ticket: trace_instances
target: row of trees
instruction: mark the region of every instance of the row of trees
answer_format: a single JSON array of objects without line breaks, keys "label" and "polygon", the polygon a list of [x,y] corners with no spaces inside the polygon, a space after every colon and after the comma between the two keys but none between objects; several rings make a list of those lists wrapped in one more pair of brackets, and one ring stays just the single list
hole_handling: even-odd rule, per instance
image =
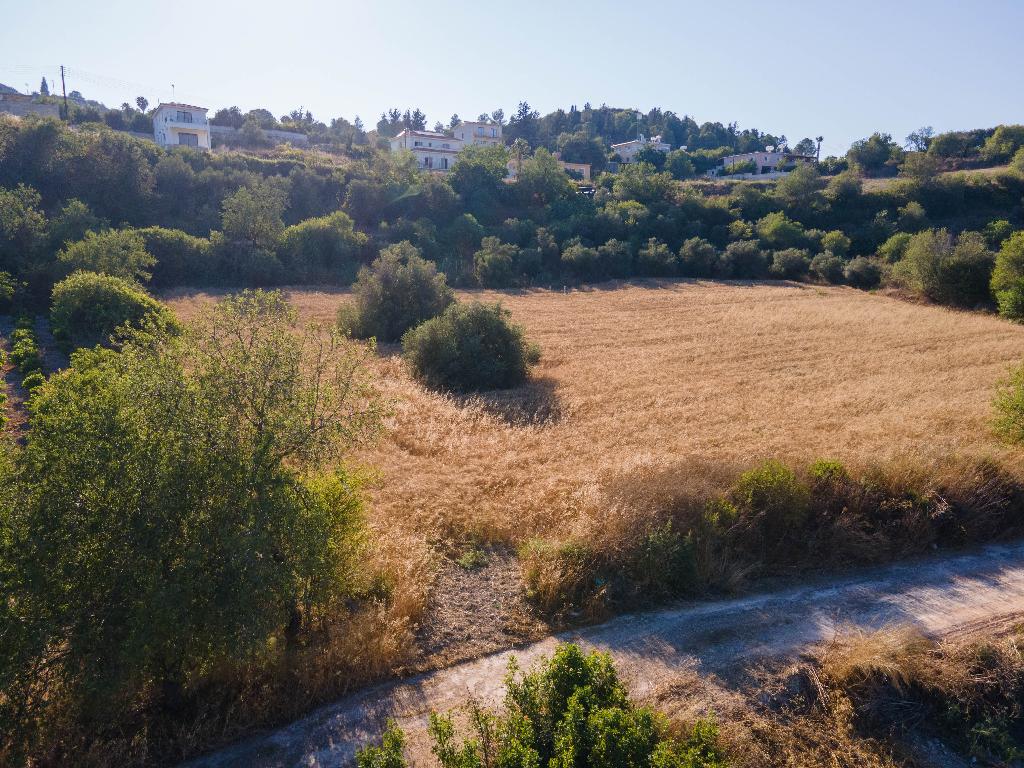
[{"label": "row of trees", "polygon": [[[693,258],[682,256],[683,245],[697,237],[718,253],[755,248],[763,255],[764,271],[747,276],[798,275],[801,267],[792,252],[776,262],[774,253],[794,249],[804,252],[803,263],[828,253],[829,274],[845,273],[850,259],[876,256],[891,237],[932,228],[979,231],[996,222],[1011,231],[1021,227],[1024,175],[1017,171],[983,177],[940,174],[916,161],[928,153],[907,152],[900,170],[904,178],[881,188],[865,189],[858,167],[827,178],[808,164],[773,184],[678,181],[679,168],[696,160],[697,154],[659,156],[662,166],[642,161],[596,179],[594,195],[582,196],[547,149],[477,147],[465,149],[452,171],[443,177],[418,171],[411,157],[371,149],[344,163],[325,162],[311,154],[286,149],[261,158],[239,153],[167,151],[116,132],[97,130],[68,131],[53,121],[0,121],[0,267],[46,296],[53,281],[98,259],[97,242],[120,258],[142,250],[154,286],[207,283],[347,282],[384,247],[407,240],[455,284],[547,284],[641,274],[693,274]],[[510,157],[520,166],[517,182],[505,181]],[[111,228],[126,235],[96,236]],[[710,271],[728,277],[732,267]],[[867,141],[864,150],[885,141]]]}]

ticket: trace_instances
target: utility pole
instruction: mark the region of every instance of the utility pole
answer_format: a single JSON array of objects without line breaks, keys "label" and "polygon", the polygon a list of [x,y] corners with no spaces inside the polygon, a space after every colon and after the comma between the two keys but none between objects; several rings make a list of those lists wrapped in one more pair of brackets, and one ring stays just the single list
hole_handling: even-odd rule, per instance
[{"label": "utility pole", "polygon": [[69,121],[69,116],[65,78],[65,69],[64,64],[60,66],[64,108],[64,120]]}]

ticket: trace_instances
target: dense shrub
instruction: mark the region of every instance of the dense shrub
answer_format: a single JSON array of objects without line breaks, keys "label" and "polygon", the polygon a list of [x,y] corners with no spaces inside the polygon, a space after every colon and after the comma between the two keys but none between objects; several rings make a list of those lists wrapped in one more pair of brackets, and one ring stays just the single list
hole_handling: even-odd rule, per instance
[{"label": "dense shrub", "polygon": [[637,250],[636,263],[639,273],[648,276],[668,276],[674,274],[677,269],[677,260],[675,255],[665,243],[655,238],[651,238]]},{"label": "dense shrub", "polygon": [[1014,369],[1006,380],[999,385],[994,402],[996,430],[1006,442],[1018,445],[1024,444],[1024,365]]},{"label": "dense shrub", "polygon": [[805,240],[804,231],[800,224],[790,219],[783,212],[772,212],[756,222],[756,232],[763,245],[769,248],[783,249],[802,246]]},{"label": "dense shrub", "polygon": [[[725,768],[727,761],[718,744],[718,731],[713,722],[701,720],[680,737],[671,735],[666,720],[655,711],[632,704],[609,655],[595,652],[586,654],[575,644],[560,644],[550,659],[544,659],[530,672],[522,672],[513,659],[507,678],[503,711],[496,715],[471,705],[468,719],[469,737],[460,741],[454,716],[431,713],[428,730],[432,741],[432,750],[442,768],[478,768],[482,766],[532,767],[647,768]],[[403,736],[396,725],[390,723],[381,745],[362,750],[357,756],[358,768],[404,768]]]},{"label": "dense shrub", "polygon": [[834,230],[824,234],[821,239],[820,247],[825,251],[831,252],[840,257],[845,257],[848,253],[851,246],[851,240],[840,230]]},{"label": "dense shrub", "polygon": [[84,240],[73,243],[59,253],[59,259],[72,270],[83,270],[100,273],[127,280],[150,279],[148,270],[155,263],[155,259],[146,249],[146,242],[139,233],[131,230],[107,230],[99,233],[87,232]]},{"label": "dense shrub", "polygon": [[577,240],[567,245],[561,255],[562,264],[573,274],[579,277],[591,279],[604,276],[604,265],[600,254],[597,249],[585,246]]},{"label": "dense shrub", "polygon": [[278,255],[287,278],[296,282],[348,283],[355,279],[360,263],[361,252],[368,240],[366,235],[355,230],[352,219],[340,210],[323,217],[309,219],[284,229],[278,247]]},{"label": "dense shrub", "polygon": [[1004,241],[997,255],[991,281],[991,288],[996,298],[1000,314],[1013,320],[1024,321],[1024,231],[1019,231]]},{"label": "dense shrub", "polygon": [[473,302],[465,304],[453,303],[440,315],[407,332],[402,341],[404,356],[414,376],[429,387],[459,392],[515,387],[527,380],[531,366],[539,360],[539,350],[527,342],[522,328],[509,322],[511,313],[500,306]]},{"label": "dense shrub", "polygon": [[625,277],[633,274],[633,255],[629,243],[615,239],[611,239],[598,247],[598,251],[602,272],[613,277]]},{"label": "dense shrub", "polygon": [[211,244],[208,239],[196,237],[179,230],[160,227],[149,227],[135,231],[143,238],[146,251],[153,256],[155,262],[152,266],[151,285],[158,287],[167,287],[193,284],[198,285],[208,283],[214,278],[211,251]]},{"label": "dense shrub", "polygon": [[826,252],[815,255],[811,261],[809,267],[810,273],[822,281],[833,284],[839,284],[844,278],[844,268],[845,264],[844,260],[830,252]]},{"label": "dense shrub", "polygon": [[894,269],[894,276],[912,290],[934,301],[953,305],[972,306],[989,301],[990,294],[989,285],[995,260],[983,235],[976,232],[966,232],[955,238],[944,229],[921,232],[913,236],[907,246],[904,256]]},{"label": "dense shrub", "polygon": [[882,274],[881,266],[876,260],[865,257],[857,257],[848,262],[844,270],[844,280],[855,288],[870,289],[878,286],[881,280]]},{"label": "dense shrub", "polygon": [[[5,505],[13,492],[18,500],[0,520],[19,532],[17,544],[0,536],[0,561],[17,577],[4,583],[5,606],[18,632],[5,632],[0,664],[0,747],[15,744],[68,764],[109,739],[122,748],[112,763],[151,764],[194,744],[160,742],[210,716],[210,690],[216,691],[214,708],[238,706],[228,681],[272,666],[278,658],[299,651],[304,638],[321,635],[355,593],[362,513],[358,486],[332,461],[332,470],[319,474],[324,461],[376,427],[380,412],[363,368],[365,356],[337,337],[297,332],[293,315],[279,296],[248,294],[224,301],[181,335],[148,334],[130,340],[118,350],[94,349],[73,353],[70,367],[40,386],[30,403],[30,428],[15,483],[2,471]],[[45,752],[34,739],[62,739]],[[126,729],[132,733],[130,748],[117,740]]]},{"label": "dense shrub", "polygon": [[51,321],[54,335],[63,344],[70,348],[84,347],[106,343],[118,328],[125,324],[137,328],[149,322],[170,328],[177,326],[173,316],[166,307],[148,295],[134,283],[112,276],[79,271],[54,286],[51,309]]},{"label": "dense shrub", "polygon": [[704,238],[695,237],[686,240],[680,248],[679,257],[680,272],[685,276],[692,277],[713,277],[719,272],[720,264],[720,254],[713,244]]},{"label": "dense shrub", "polygon": [[406,241],[385,248],[369,267],[362,267],[353,288],[353,303],[341,306],[338,318],[341,329],[360,339],[373,337],[382,342],[398,341],[407,330],[443,312],[454,300],[454,294],[448,286],[444,275],[438,273],[435,265],[423,259],[419,250]]},{"label": "dense shrub", "polygon": [[805,250],[796,248],[788,248],[783,250],[775,251],[772,258],[772,262],[769,271],[772,276],[787,279],[799,279],[807,273],[810,263],[809,253]]},{"label": "dense shrub", "polygon": [[768,261],[767,256],[758,245],[756,241],[748,240],[742,240],[728,244],[721,257],[721,275],[726,278],[741,279],[756,279],[764,277],[767,271]]},{"label": "dense shrub", "polygon": [[882,259],[889,263],[895,263],[901,260],[905,254],[913,235],[905,232],[900,232],[892,235],[879,247],[878,254]]},{"label": "dense shrub", "polygon": [[480,249],[474,254],[474,273],[478,282],[482,285],[489,287],[508,287],[515,282],[517,275],[516,267],[520,256],[521,249],[514,244],[504,243],[497,237],[486,237],[482,240]]}]

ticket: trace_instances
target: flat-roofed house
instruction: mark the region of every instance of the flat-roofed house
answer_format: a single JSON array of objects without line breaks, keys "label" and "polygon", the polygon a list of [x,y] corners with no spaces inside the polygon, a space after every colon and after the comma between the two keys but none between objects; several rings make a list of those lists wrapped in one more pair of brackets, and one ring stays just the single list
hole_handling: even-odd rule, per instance
[{"label": "flat-roofed house", "polygon": [[154,129],[154,139],[158,145],[166,147],[173,146],[185,146],[202,149],[211,149],[211,136],[210,127],[207,117],[207,108],[172,102],[170,103],[160,103],[152,113]]}]

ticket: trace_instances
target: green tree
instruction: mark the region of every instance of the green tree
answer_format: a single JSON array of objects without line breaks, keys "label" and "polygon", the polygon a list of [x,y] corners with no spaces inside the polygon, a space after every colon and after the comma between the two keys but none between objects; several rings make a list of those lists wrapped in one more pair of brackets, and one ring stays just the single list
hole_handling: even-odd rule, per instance
[{"label": "green tree", "polygon": [[299,282],[348,282],[355,279],[359,264],[359,257],[368,240],[366,235],[355,230],[353,220],[345,212],[337,211],[326,216],[307,219],[282,231],[278,252],[280,259],[289,279]]},{"label": "green tree", "polygon": [[517,277],[517,264],[520,255],[521,249],[514,244],[502,242],[498,237],[486,237],[482,240],[480,248],[474,255],[474,273],[477,280],[480,284],[489,287],[506,287],[511,285]]},{"label": "green tree", "polygon": [[56,284],[53,289],[51,309],[51,323],[54,335],[64,345],[71,349],[107,343],[116,330],[126,325],[137,329],[151,325],[170,330],[177,328],[177,323],[168,308],[149,296],[134,283],[114,276],[92,272],[78,271]]},{"label": "green tree", "polygon": [[919,151],[906,154],[904,161],[899,168],[899,173],[902,177],[907,178],[919,185],[931,184],[937,177],[941,167],[941,161],[934,155]]},{"label": "green tree", "polygon": [[878,174],[890,160],[898,160],[901,154],[899,146],[893,141],[890,134],[877,132],[869,137],[855,142],[847,153],[847,160],[868,175]]},{"label": "green tree", "polygon": [[143,96],[138,96],[135,100],[137,107],[140,112],[145,113],[148,107],[149,101]]},{"label": "green tree", "polygon": [[571,182],[556,158],[544,148],[539,148],[532,158],[523,163],[520,171],[517,175],[516,186],[519,197],[529,204],[538,205],[550,205],[574,194]]},{"label": "green tree", "polygon": [[438,273],[434,264],[423,259],[418,248],[404,241],[383,249],[371,265],[360,269],[357,280],[353,285],[353,303],[343,305],[339,311],[339,326],[359,338],[374,338],[382,342],[395,342],[409,329],[440,313],[454,301],[454,295],[446,282],[445,275]]},{"label": "green tree", "polygon": [[320,467],[378,428],[381,408],[365,369],[367,352],[319,328],[300,328],[282,296],[257,292],[224,299],[178,335],[142,333],[118,350],[84,350],[73,355],[70,367],[41,386],[31,402],[31,427],[18,470],[19,503],[13,514],[14,542],[2,542],[20,574],[12,596],[21,632],[16,650],[4,659],[5,693],[37,689],[40,665],[47,667],[46,690],[58,695],[27,699],[28,710],[3,712],[20,715],[21,732],[48,707],[72,713],[94,733],[136,722],[139,709],[176,712],[213,669],[231,664],[263,664],[285,652],[302,632],[317,631],[353,592],[359,542],[360,500],[354,484],[343,472],[317,473]]},{"label": "green tree", "polygon": [[567,162],[582,163],[590,164],[593,175],[599,173],[606,167],[606,151],[604,146],[597,138],[589,136],[586,131],[579,130],[573,133],[563,133],[558,136],[557,146],[561,159]]},{"label": "green tree", "polygon": [[802,225],[788,218],[783,212],[773,212],[760,219],[756,224],[757,234],[763,244],[771,248],[781,248],[796,247],[802,245],[805,240],[805,234]]},{"label": "green tree", "polygon": [[262,181],[250,187],[242,187],[224,200],[222,207],[222,228],[225,235],[229,240],[252,249],[272,251],[277,247],[280,236],[284,229],[283,217],[287,202],[287,195],[283,190]]},{"label": "green tree", "polygon": [[128,280],[147,280],[152,276],[148,269],[155,264],[155,259],[146,249],[145,242],[141,235],[133,230],[120,229],[97,232],[88,231],[84,239],[68,246],[58,254],[59,260],[71,270],[86,270]]},{"label": "green tree", "polygon": [[402,340],[403,355],[415,377],[431,388],[461,392],[515,387],[525,382],[531,368],[539,359],[539,349],[527,342],[522,328],[510,322],[510,312],[498,305],[473,302],[466,304],[456,303],[451,305],[440,315],[407,332]]},{"label": "green tree", "polygon": [[50,94],[49,86],[46,77],[44,76],[41,81],[39,92],[41,96],[49,96]]},{"label": "green tree", "polygon": [[990,287],[996,298],[1000,314],[1013,320],[1024,321],[1024,231],[1018,231],[1004,241],[996,256],[995,264]]}]

